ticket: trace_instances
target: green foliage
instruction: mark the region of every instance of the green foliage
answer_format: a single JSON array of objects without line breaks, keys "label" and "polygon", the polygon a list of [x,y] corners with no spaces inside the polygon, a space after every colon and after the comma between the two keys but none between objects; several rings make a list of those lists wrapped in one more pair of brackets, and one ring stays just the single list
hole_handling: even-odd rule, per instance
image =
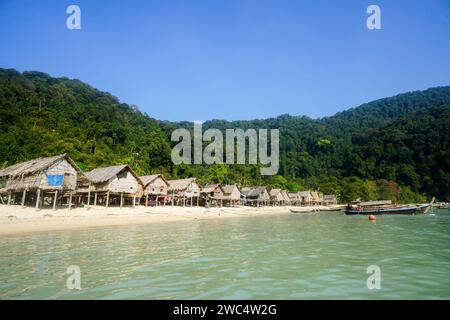
[{"label": "green foliage", "polygon": [[139,175],[161,172],[169,178],[196,176],[202,182],[238,183],[243,186],[254,185],[264,185],[296,191],[312,188],[328,194],[333,192],[344,202],[358,199],[390,199],[397,202],[420,202],[435,195],[442,200],[447,200],[450,192],[450,86],[405,94],[368,103],[323,119],[315,120],[306,117],[284,115],[266,120],[236,121],[211,120],[203,124],[204,131],[209,128],[225,129],[280,128],[280,175],[264,177],[259,174],[260,165],[173,165],[170,158],[172,143],[170,137],[172,130],[179,127],[185,127],[192,131],[193,124],[188,122],[174,123],[158,121],[141,112],[135,107],[122,103],[112,95],[97,90],[79,81],[65,78],[53,78],[43,73],[0,69],[0,164],[9,165],[36,157],[67,153],[76,161],[83,170],[90,170],[96,167],[126,163],[130,164]]}]

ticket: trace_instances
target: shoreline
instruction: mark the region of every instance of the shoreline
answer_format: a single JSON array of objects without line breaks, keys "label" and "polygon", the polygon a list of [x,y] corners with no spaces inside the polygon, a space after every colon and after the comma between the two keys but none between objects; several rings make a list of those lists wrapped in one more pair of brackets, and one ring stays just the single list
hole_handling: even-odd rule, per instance
[{"label": "shoreline", "polygon": [[[165,223],[190,220],[201,220],[261,216],[280,214],[292,214],[289,210],[290,206],[272,207],[246,207],[242,206],[234,207],[211,208],[197,207],[181,207],[173,206],[148,207],[142,206],[121,208],[111,207],[107,208],[103,207],[77,208],[71,210],[65,209],[59,209],[55,211],[51,209],[38,209],[27,207],[0,205],[0,236],[26,233],[60,231],[90,228],[118,226],[157,223]],[[308,212],[321,207],[315,206],[309,207],[295,207]]]}]

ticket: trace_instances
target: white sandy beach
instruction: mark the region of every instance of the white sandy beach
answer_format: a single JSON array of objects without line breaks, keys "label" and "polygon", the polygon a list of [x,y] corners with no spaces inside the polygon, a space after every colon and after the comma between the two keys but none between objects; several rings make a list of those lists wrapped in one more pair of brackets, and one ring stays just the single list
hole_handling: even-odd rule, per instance
[{"label": "white sandy beach", "polygon": [[[107,208],[103,207],[77,208],[70,211],[67,209],[59,209],[55,211],[48,209],[37,210],[33,208],[16,206],[0,205],[0,235],[74,229],[138,224],[159,223],[188,220],[215,219],[238,217],[260,216],[274,214],[291,214],[288,207],[259,207],[261,208],[239,206],[239,207],[208,208],[198,207],[175,207],[169,206],[152,207],[138,206],[134,208],[130,207],[119,208],[111,207]],[[320,207],[297,207],[296,208],[306,212],[310,212]]]}]

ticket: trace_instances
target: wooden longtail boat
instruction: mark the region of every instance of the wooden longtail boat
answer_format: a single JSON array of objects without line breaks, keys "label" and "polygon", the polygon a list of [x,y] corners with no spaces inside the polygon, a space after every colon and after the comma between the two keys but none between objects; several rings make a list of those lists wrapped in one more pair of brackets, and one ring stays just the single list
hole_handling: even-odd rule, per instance
[{"label": "wooden longtail boat", "polygon": [[427,213],[431,208],[434,201],[434,197],[431,202],[427,204],[413,205],[406,205],[402,206],[394,205],[372,206],[368,205],[367,206],[355,205],[349,205],[344,212],[348,215],[371,215],[394,214],[420,214]]}]

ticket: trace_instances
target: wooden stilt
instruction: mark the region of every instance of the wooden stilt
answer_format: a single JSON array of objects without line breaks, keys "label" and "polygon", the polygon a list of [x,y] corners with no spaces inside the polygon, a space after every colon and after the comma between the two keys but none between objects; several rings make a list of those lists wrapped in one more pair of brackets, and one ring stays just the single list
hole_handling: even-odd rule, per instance
[{"label": "wooden stilt", "polygon": [[145,198],[145,205],[147,208],[148,204],[148,193]]},{"label": "wooden stilt", "polygon": [[39,188],[37,191],[36,206],[36,207],[34,208],[39,209],[40,199],[41,194],[41,190]]},{"label": "wooden stilt", "polygon": [[69,197],[69,201],[68,205],[69,211],[71,210],[72,202],[73,192],[70,192]]},{"label": "wooden stilt", "polygon": [[87,208],[89,208],[90,204],[90,197],[91,193],[89,188],[87,200]]},{"label": "wooden stilt", "polygon": [[155,207],[156,206],[160,205],[158,203],[159,196],[157,194],[156,199]]},{"label": "wooden stilt", "polygon": [[134,194],[133,199],[133,207],[135,207],[135,203],[136,197]]},{"label": "wooden stilt", "polygon": [[199,196],[197,196],[197,200],[196,205],[198,208],[199,204]]},{"label": "wooden stilt", "polygon": [[8,206],[11,205],[11,199],[12,197],[11,190],[8,195],[8,203],[7,201]]},{"label": "wooden stilt", "polygon": [[43,208],[45,195],[45,192],[42,190],[41,194],[40,207],[41,208]]},{"label": "wooden stilt", "polygon": [[109,199],[110,193],[108,190],[106,200],[106,207],[109,207]]},{"label": "wooden stilt", "polygon": [[97,192],[95,192],[94,197],[94,206],[97,206]]},{"label": "wooden stilt", "polygon": [[193,201],[194,197],[192,197],[194,196],[190,197],[190,205],[192,208],[193,204]]},{"label": "wooden stilt", "polygon": [[186,202],[186,198],[184,194],[183,199],[183,207],[185,207]]},{"label": "wooden stilt", "polygon": [[58,190],[55,191],[55,192],[53,204],[53,210],[56,210],[56,206],[58,193]]},{"label": "wooden stilt", "polygon": [[21,206],[24,207],[25,205],[26,191],[25,189],[23,192],[22,199],[22,201]]},{"label": "wooden stilt", "polygon": [[121,193],[120,206],[121,209],[123,205],[123,193]]}]

